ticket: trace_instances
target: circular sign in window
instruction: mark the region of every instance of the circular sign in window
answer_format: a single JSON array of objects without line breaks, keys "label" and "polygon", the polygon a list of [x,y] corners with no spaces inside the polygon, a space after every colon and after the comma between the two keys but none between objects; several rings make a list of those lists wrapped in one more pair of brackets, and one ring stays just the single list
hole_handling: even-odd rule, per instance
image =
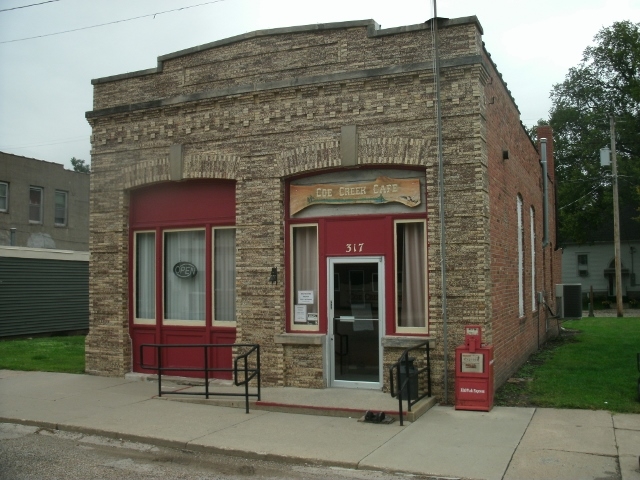
[{"label": "circular sign in window", "polygon": [[197,273],[197,269],[195,265],[189,262],[179,262],[173,266],[173,270],[174,274],[180,278],[189,278],[194,277]]}]

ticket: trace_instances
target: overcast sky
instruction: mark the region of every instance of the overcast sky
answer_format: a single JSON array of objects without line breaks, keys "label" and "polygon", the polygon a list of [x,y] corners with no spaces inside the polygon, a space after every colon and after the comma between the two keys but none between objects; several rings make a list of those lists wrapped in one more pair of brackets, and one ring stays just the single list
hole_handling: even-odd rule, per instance
[{"label": "overcast sky", "polygon": [[[422,23],[433,16],[433,1],[397,0],[331,0],[309,1],[274,0],[15,0],[0,0],[0,151],[64,164],[70,169],[70,158],[75,157],[90,162],[90,129],[84,113],[92,109],[92,79],[156,67],[157,56],[240,34],[262,29],[354,20],[373,19],[385,28]],[[476,15],[483,27],[485,44],[520,109],[522,122],[529,127],[548,115],[551,104],[549,97],[553,84],[562,82],[569,68],[578,65],[585,49],[599,30],[621,20],[640,21],[640,0],[437,0],[438,16],[452,18]]]}]

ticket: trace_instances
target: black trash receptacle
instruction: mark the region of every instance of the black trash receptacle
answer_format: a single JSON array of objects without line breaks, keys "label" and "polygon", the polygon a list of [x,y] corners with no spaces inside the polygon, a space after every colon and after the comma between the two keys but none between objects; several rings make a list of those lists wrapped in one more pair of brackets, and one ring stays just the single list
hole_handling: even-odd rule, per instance
[{"label": "black trash receptacle", "polygon": [[416,400],[418,397],[418,377],[415,375],[417,371],[414,365],[415,358],[408,357],[407,360],[400,363],[400,369],[399,382],[402,387],[407,376],[407,366],[408,368],[408,373],[410,377],[409,383],[402,388],[402,396],[403,400],[409,399],[410,400]]}]

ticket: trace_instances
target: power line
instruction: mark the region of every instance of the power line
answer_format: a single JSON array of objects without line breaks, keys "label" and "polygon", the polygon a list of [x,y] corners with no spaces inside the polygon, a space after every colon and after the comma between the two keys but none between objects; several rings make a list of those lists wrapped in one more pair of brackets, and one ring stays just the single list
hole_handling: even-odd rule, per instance
[{"label": "power line", "polygon": [[591,191],[569,203],[558,208],[558,210],[562,210],[567,207],[572,205],[595,192],[600,185],[596,185]]},{"label": "power line", "polygon": [[[161,14],[170,13],[206,5],[221,2],[226,0],[215,0],[211,1],[189,6],[148,14],[138,16],[105,23],[58,32],[47,34],[11,40],[0,41],[0,44],[11,43],[35,39],[58,35],[100,27],[146,18],[150,17],[154,17]],[[53,2],[58,0],[49,0]]]},{"label": "power line", "polygon": [[5,149],[20,149],[36,147],[47,146],[69,143],[77,143],[81,141],[89,141],[89,137],[90,136],[86,135],[81,137],[71,137],[73,138],[58,141],[58,140],[48,143],[44,143],[25,145],[15,145],[17,146],[9,145],[0,145],[0,150]]},{"label": "power line", "polygon": [[19,9],[35,6],[41,5],[43,4],[55,2],[56,2],[60,0],[48,0],[43,2],[16,7],[4,9],[0,9],[0,13],[2,12]]}]

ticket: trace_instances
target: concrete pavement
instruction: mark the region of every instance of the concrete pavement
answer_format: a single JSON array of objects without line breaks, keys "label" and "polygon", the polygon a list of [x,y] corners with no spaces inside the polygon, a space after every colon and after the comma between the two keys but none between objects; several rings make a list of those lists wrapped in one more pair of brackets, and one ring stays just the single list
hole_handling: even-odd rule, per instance
[{"label": "concrete pavement", "polygon": [[[157,385],[153,382],[133,381],[129,379],[35,372],[0,371],[0,422],[22,424],[142,442],[156,445],[272,460],[453,478],[486,479],[607,479],[640,480],[640,415],[592,411],[496,407],[490,412],[455,411],[452,407],[435,406],[414,422],[406,422],[402,428],[397,421],[388,425],[358,422],[356,418],[297,414],[252,409],[248,415],[240,408],[171,401],[157,397]],[[280,390],[264,388],[262,398],[266,402],[276,397]],[[308,398],[310,391],[304,390],[299,394]]]}]

